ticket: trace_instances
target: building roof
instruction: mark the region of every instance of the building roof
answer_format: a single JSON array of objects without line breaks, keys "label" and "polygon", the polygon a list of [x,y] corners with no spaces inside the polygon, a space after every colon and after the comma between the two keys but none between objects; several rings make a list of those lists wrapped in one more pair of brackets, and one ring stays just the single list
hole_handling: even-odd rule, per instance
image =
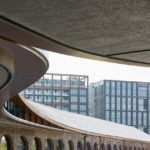
[{"label": "building roof", "polygon": [[79,132],[83,134],[94,135],[98,136],[114,138],[121,139],[135,140],[147,142],[150,142],[150,135],[147,134],[133,127],[116,123],[111,122],[104,120],[94,118],[87,116],[85,116],[69,112],[60,110],[47,106],[37,103],[29,101],[29,103],[33,109],[37,112],[44,118],[49,121],[62,127],[73,131]]}]

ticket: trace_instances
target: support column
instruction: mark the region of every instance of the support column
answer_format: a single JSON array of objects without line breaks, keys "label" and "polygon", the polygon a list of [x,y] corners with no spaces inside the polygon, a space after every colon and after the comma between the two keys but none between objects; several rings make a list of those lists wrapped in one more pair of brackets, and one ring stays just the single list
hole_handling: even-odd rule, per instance
[{"label": "support column", "polygon": [[86,141],[87,135],[84,135],[83,144],[84,150],[86,150]]},{"label": "support column", "polygon": [[17,150],[17,142],[19,137],[14,136],[13,138],[12,136],[12,142],[13,150]]}]

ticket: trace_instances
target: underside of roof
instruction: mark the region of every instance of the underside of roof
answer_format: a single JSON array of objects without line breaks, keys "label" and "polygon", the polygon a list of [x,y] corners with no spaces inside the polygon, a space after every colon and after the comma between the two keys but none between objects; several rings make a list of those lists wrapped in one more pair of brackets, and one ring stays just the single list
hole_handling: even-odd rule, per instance
[{"label": "underside of roof", "polygon": [[[138,62],[144,64],[149,64],[150,62],[149,55],[150,57],[150,1],[146,0],[139,1],[135,0],[125,0],[121,1],[115,0],[96,0],[92,1],[88,0],[84,0],[80,1],[76,0],[47,0],[43,1],[39,0],[30,0],[30,2],[27,0],[22,1],[18,0],[13,1],[5,0],[0,0],[0,12],[1,18],[6,19],[13,22],[14,25],[18,25],[23,28],[47,40],[52,41],[64,47],[69,48],[68,54],[72,54],[72,50],[80,51],[99,56],[110,58],[114,58],[120,60],[125,60],[133,62]],[[44,48],[55,51],[54,49],[48,46]]]}]

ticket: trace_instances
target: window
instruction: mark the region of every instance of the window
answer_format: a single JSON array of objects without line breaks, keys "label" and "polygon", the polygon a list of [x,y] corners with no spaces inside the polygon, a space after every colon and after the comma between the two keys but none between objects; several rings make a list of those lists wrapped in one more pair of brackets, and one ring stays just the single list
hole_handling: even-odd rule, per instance
[{"label": "window", "polygon": [[136,125],[136,112],[133,112],[133,125]]},{"label": "window", "polygon": [[42,95],[43,94],[43,90],[39,88],[36,88],[35,90],[35,94],[38,95]]},{"label": "window", "polygon": [[78,90],[76,89],[71,89],[71,95],[78,95]]},{"label": "window", "polygon": [[133,98],[133,110],[136,111],[136,98]]},{"label": "window", "polygon": [[86,97],[81,97],[80,95],[80,103],[86,103]]},{"label": "window", "polygon": [[120,97],[117,97],[117,110],[120,110]]},{"label": "window", "polygon": [[125,124],[126,124],[126,112],[122,112],[122,123]]},{"label": "window", "polygon": [[86,105],[80,105],[80,111],[86,111]]},{"label": "window", "polygon": [[57,89],[53,90],[53,95],[57,95],[60,96],[61,94],[61,90],[55,90]]},{"label": "window", "polygon": [[115,97],[112,97],[111,100],[111,110],[115,110]]},{"label": "window", "polygon": [[128,97],[128,103],[127,107],[128,105],[128,110],[131,110],[131,99],[132,98]]},{"label": "window", "polygon": [[106,88],[105,86],[106,90],[106,95],[109,95],[110,93],[110,82],[108,81],[106,81]]},{"label": "window", "polygon": [[120,111],[117,111],[117,123],[120,123]]},{"label": "window", "polygon": [[72,103],[71,108],[72,112],[73,110],[76,111],[78,110],[78,106],[74,104],[74,106]]},{"label": "window", "polygon": [[117,82],[117,96],[120,96],[120,82]]},{"label": "window", "polygon": [[51,102],[51,98],[52,100],[51,96],[44,96],[44,102]]},{"label": "window", "polygon": [[126,96],[126,82],[122,82],[122,96]]},{"label": "window", "polygon": [[71,76],[71,86],[74,87],[78,87],[79,86],[78,81],[78,76]]},{"label": "window", "polygon": [[128,125],[131,125],[131,112],[126,113],[128,114],[128,118],[127,116],[128,121]]},{"label": "window", "polygon": [[128,83],[128,96],[131,96],[131,83]]},{"label": "window", "polygon": [[115,82],[113,80],[111,83],[111,95],[115,95]]},{"label": "window", "polygon": [[136,96],[136,83],[133,83],[133,96]]},{"label": "window", "polygon": [[69,90],[62,90],[62,95],[64,96],[68,96],[70,92]]},{"label": "window", "polygon": [[122,99],[122,110],[126,110],[126,98],[124,96]]},{"label": "window", "polygon": [[78,97],[76,96],[71,96],[71,102],[78,102]]},{"label": "window", "polygon": [[35,96],[35,101],[40,102],[44,101],[43,100],[43,96]]},{"label": "window", "polygon": [[144,109],[144,100],[140,98],[138,100],[138,110],[143,111]]},{"label": "window", "polygon": [[51,95],[52,93],[53,92],[49,89],[44,89],[44,95]]},{"label": "window", "polygon": [[109,111],[106,111],[106,117],[105,115],[106,120],[109,120]]},{"label": "window", "polygon": [[59,96],[53,96],[53,101],[56,102],[60,102],[61,101],[61,97]]},{"label": "window", "polygon": [[115,111],[112,111],[111,114],[111,121],[115,122]]},{"label": "window", "polygon": [[138,112],[138,125],[142,125],[142,113],[140,112]]},{"label": "window", "polygon": [[69,101],[69,97],[67,96],[63,96],[62,98],[62,102],[64,102],[68,103]]},{"label": "window", "polygon": [[110,103],[109,96],[106,96],[106,108],[108,111],[110,107]]},{"label": "window", "polygon": [[139,83],[138,86],[138,96],[143,97],[147,97],[147,84],[145,83]]},{"label": "window", "polygon": [[68,111],[69,109],[69,105],[62,105],[62,110]]},{"label": "window", "polygon": [[86,95],[87,91],[86,93],[86,90],[80,90],[80,95]]}]

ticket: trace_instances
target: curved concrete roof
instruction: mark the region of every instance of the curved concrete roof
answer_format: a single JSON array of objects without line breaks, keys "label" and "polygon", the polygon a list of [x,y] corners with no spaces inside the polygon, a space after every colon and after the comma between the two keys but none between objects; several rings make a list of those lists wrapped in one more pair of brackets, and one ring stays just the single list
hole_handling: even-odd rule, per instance
[{"label": "curved concrete roof", "polygon": [[32,110],[35,110],[43,118],[51,122],[64,128],[64,129],[68,129],[72,131],[74,131],[85,134],[99,136],[120,139],[137,140],[139,141],[150,142],[150,135],[147,134],[133,127],[128,126],[103,120],[90,117],[77,114],[65,111],[60,110],[47,106],[37,103],[29,101],[29,103],[32,108]]},{"label": "curved concrete roof", "polygon": [[[92,58],[88,54],[95,55],[102,59],[104,59],[100,57],[106,57],[108,61],[118,60],[117,62],[124,60],[124,63],[133,62],[144,64],[150,64],[149,55],[150,57],[150,21],[149,17],[150,11],[150,1],[144,0],[141,1],[131,0],[120,1],[116,0],[96,0],[92,1],[84,0],[81,1],[73,0],[68,1],[64,0],[48,0],[42,1],[30,0],[30,2],[27,0],[22,1],[18,0],[12,1],[0,0],[0,12],[1,20],[6,21],[6,19],[8,24],[12,24],[13,28],[16,28],[20,30],[17,35],[16,30],[8,30],[1,28],[1,33],[13,38],[17,41],[25,43],[33,46],[59,52],[83,57],[87,57]],[[85,52],[85,55],[80,53],[81,52]],[[15,35],[11,34],[15,31]],[[95,60],[99,58],[94,57]],[[12,31],[9,34],[8,31]],[[19,32],[25,32],[22,34]],[[26,37],[28,33],[28,39]]]}]

